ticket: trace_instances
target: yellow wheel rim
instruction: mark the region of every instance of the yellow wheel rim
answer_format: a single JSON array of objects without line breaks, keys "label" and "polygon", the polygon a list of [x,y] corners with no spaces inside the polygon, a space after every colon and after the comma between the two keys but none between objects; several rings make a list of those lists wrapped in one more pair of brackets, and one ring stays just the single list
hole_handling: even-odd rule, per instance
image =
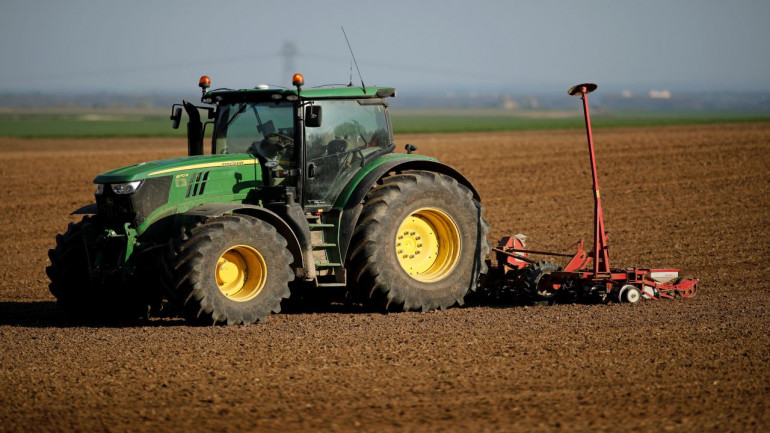
[{"label": "yellow wheel rim", "polygon": [[460,256],[461,242],[458,228],[452,219],[444,212],[434,208],[421,208],[409,215],[400,225],[396,234],[395,249],[399,263],[403,270],[414,279],[421,282],[435,282],[448,276],[457,264]]},{"label": "yellow wheel rim", "polygon": [[255,249],[249,246],[239,245],[231,248],[224,252],[217,261],[215,273],[219,290],[229,299],[239,302],[245,302],[251,300],[259,294],[265,285],[267,276],[267,267],[263,256]]}]

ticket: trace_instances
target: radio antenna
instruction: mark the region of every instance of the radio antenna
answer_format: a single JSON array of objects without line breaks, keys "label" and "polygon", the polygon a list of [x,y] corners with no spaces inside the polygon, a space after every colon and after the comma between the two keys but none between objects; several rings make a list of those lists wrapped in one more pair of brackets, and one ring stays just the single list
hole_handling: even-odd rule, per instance
[{"label": "radio antenna", "polygon": [[[362,88],[365,95],[366,93],[366,88],[356,60],[351,46],[343,26],[341,26],[345,39],[350,51],[353,62],[355,64],[362,86]],[[351,78],[352,76],[352,67],[351,69]],[[351,81],[352,83],[352,78]]]},{"label": "radio antenna", "polygon": [[350,77],[348,87],[353,87],[352,78],[352,76],[353,62],[351,58],[350,65]]}]

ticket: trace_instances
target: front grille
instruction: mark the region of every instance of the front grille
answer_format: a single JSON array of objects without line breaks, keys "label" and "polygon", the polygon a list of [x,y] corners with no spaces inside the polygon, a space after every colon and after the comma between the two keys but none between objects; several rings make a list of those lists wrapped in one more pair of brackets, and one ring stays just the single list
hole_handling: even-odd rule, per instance
[{"label": "front grille", "polygon": [[114,192],[109,184],[105,185],[102,194],[96,196],[98,211],[107,223],[123,224],[127,222],[133,223],[137,227],[143,223],[154,211],[168,202],[169,192],[171,181],[171,175],[158,178],[146,179],[134,194],[124,195],[119,195]]},{"label": "front grille", "polygon": [[115,194],[109,186],[106,186],[103,194],[96,196],[96,200],[99,214],[108,222],[122,223],[134,221],[135,213],[131,200],[131,196]]}]

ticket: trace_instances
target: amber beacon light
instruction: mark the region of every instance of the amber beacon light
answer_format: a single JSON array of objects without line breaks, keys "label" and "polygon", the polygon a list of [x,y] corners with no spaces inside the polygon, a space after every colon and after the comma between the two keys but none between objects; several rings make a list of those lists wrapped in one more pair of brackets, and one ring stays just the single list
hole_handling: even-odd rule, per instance
[{"label": "amber beacon light", "polygon": [[304,77],[303,75],[299,73],[295,73],[292,78],[292,85],[293,85],[299,88],[300,87],[304,85]]},{"label": "amber beacon light", "polygon": [[210,87],[211,83],[210,77],[205,75],[200,77],[198,86],[202,89],[202,91],[204,94],[209,87]]}]

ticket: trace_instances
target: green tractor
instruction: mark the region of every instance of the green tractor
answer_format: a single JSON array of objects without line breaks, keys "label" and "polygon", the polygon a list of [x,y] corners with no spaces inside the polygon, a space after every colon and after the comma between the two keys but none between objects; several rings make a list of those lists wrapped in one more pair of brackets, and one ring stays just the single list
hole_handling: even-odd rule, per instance
[{"label": "green tractor", "polygon": [[[97,175],[95,202],[74,212],[85,216],[56,238],[56,247],[49,251],[49,288],[61,307],[78,317],[131,319],[149,315],[164,305],[176,305],[185,318],[208,323],[245,324],[264,321],[271,312],[279,312],[283,301],[290,297],[338,299],[367,304],[383,310],[428,310],[460,304],[486,270],[485,257],[490,250],[486,237],[488,230],[477,191],[458,171],[432,158],[412,153],[416,148],[407,144],[407,153],[395,154],[387,99],[396,95],[392,87],[325,87],[303,90],[304,78],[296,73],[292,89],[261,86],[251,89],[209,91],[209,77],[201,77],[203,107],[184,101],[171,107],[174,127],[179,127],[183,109],[187,112],[188,153],[186,157],[142,163]],[[212,138],[209,149],[203,149],[207,127]]]}]

